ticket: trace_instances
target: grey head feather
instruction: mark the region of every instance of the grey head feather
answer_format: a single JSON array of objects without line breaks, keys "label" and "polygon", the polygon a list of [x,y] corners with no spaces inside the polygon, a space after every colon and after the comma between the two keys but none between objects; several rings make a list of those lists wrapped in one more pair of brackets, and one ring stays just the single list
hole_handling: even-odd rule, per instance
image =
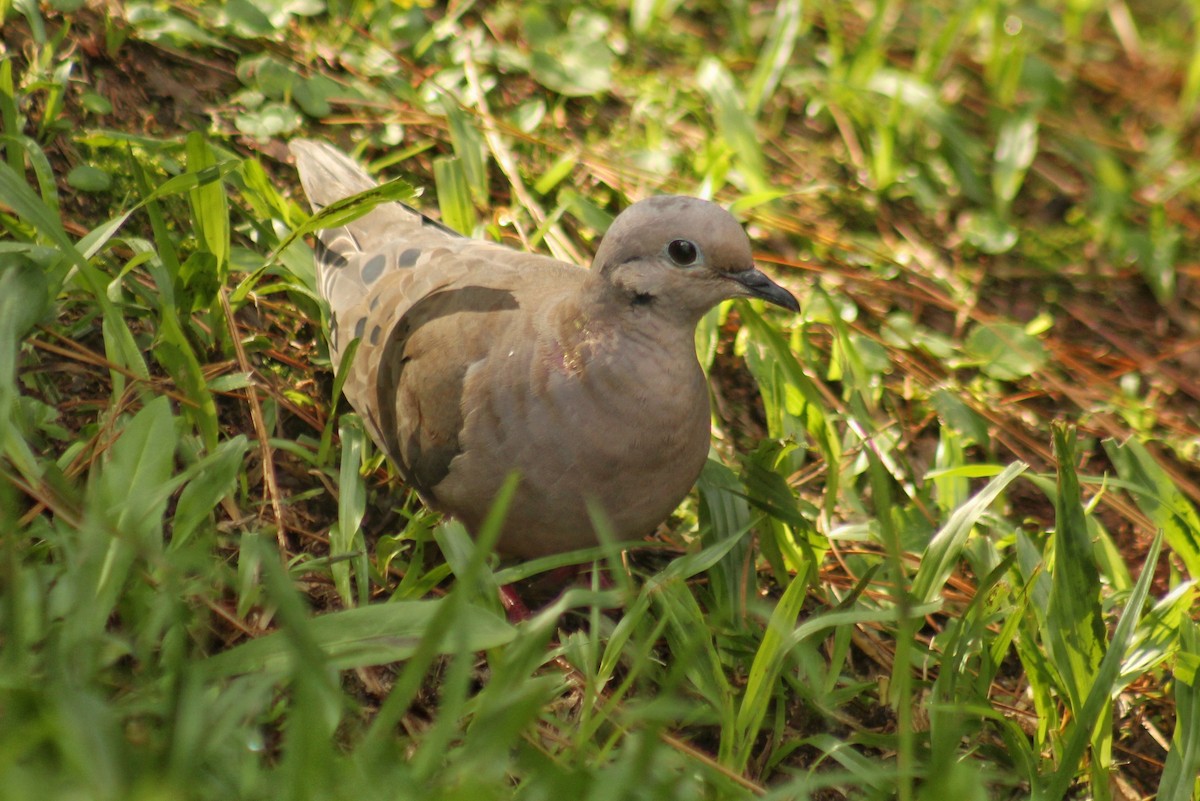
[{"label": "grey head feather", "polygon": [[687,196],[664,195],[637,202],[620,214],[606,233],[593,261],[593,268],[616,293],[635,305],[657,308],[660,313],[675,317],[684,325],[690,325],[715,304],[727,298],[756,297],[795,311],[800,307],[792,295],[755,268],[751,245],[743,228],[731,214],[715,203]]},{"label": "grey head feather", "polygon": [[622,263],[663,253],[671,241],[683,239],[695,242],[706,255],[710,268],[723,272],[735,272],[752,268],[754,263],[749,240],[741,225],[724,209],[715,203],[687,196],[663,195],[642,200],[628,207],[618,216],[605,234],[593,262],[593,268],[605,272]]}]

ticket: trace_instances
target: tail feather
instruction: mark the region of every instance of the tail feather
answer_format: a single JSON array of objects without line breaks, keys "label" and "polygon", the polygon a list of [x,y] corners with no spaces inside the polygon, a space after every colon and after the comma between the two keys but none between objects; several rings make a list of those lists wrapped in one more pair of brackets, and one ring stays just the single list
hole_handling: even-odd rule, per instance
[{"label": "tail feather", "polygon": [[313,140],[297,139],[290,142],[289,149],[295,158],[304,191],[315,211],[319,211],[332,203],[375,186],[376,182],[369,177],[357,163],[329,144]]},{"label": "tail feather", "polygon": [[[449,239],[460,239],[461,235],[400,202],[383,202],[361,217],[343,226],[320,230],[315,251],[318,293],[328,302],[331,314],[329,335],[332,353],[339,360],[342,347],[355,335],[361,335],[370,307],[372,290],[379,285],[384,275],[411,268],[422,253],[445,244]],[[289,143],[305,193],[316,212],[338,201],[376,186],[376,182],[353,160],[331,145],[316,140],[296,139]]]},{"label": "tail feather", "polygon": [[[315,213],[339,200],[375,187],[377,183],[356,162],[329,144],[313,140],[297,139],[290,142],[289,147],[295,158],[302,186]],[[333,262],[339,257],[348,258],[358,253],[377,250],[396,240],[404,237],[407,231],[418,229],[425,222],[422,214],[402,203],[392,202],[378,205],[370,212],[343,227],[323,230],[317,236]]]}]

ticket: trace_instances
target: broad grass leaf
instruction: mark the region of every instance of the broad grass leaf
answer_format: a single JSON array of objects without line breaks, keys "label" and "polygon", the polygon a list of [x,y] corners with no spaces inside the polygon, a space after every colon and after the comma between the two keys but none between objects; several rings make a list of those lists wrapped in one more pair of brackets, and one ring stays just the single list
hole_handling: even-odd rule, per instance
[{"label": "broad grass leaf", "polygon": [[[182,404],[182,414],[195,425],[201,436],[205,448],[211,451],[217,447],[219,436],[219,421],[214,392],[206,380],[200,357],[196,352],[191,340],[184,331],[176,301],[174,285],[165,269],[151,266],[150,270],[158,283],[157,301],[159,305],[160,341],[153,347],[153,354],[191,403]],[[207,303],[192,295],[188,305],[189,312],[196,306],[210,309],[220,304],[219,285],[212,281],[207,294]],[[204,256],[211,264],[213,257],[206,252],[197,252],[192,256]],[[181,267],[178,273],[182,276],[185,270]],[[165,257],[161,264],[168,263]]]},{"label": "broad grass leaf", "polygon": [[968,355],[979,364],[980,369],[988,376],[1002,381],[1015,381],[1031,375],[1043,367],[1047,359],[1045,347],[1038,338],[1027,333],[1021,326],[1011,323],[991,323],[981,325],[972,330],[964,343]]},{"label": "broad grass leaf", "polygon": [[189,192],[221,180],[228,174],[239,168],[240,162],[234,158],[217,163],[208,163],[205,158],[205,166],[173,176],[159,185],[143,198],[136,208],[139,208],[147,203],[185,192]]},{"label": "broad grass leaf", "polygon": [[246,436],[240,435],[220,443],[217,449],[200,460],[193,471],[196,475],[184,487],[177,502],[173,519],[170,548],[179,548],[189,540],[201,522],[209,518],[215,505],[235,487],[244,456],[249,446]]},{"label": "broad grass leaf", "polygon": [[162,518],[174,486],[168,483],[172,479],[176,441],[175,422],[168,399],[160,396],[149,402],[123,426],[105,461],[100,466],[95,501],[101,504],[117,532],[133,537],[143,544],[157,549],[161,547]]},{"label": "broad grass leaf", "polygon": [[489,568],[486,561],[494,551],[503,531],[503,525],[516,493],[520,478],[518,471],[512,469],[496,494],[484,520],[475,532],[469,533],[464,525],[456,520],[447,521],[435,529],[434,534],[442,553],[457,579],[456,590],[473,601],[481,591],[485,603],[499,604],[499,586],[494,573]]},{"label": "broad grass leaf", "polygon": [[794,574],[806,582],[812,581],[828,543],[824,536],[818,532],[814,521],[819,517],[819,509],[796,494],[787,483],[787,476],[793,472],[793,460],[788,458],[796,446],[787,442],[764,440],[752,452],[742,457],[743,470],[741,480],[749,503],[764,514],[758,542],[762,552],[781,584],[789,583],[787,576]]},{"label": "broad grass leaf", "polygon": [[1100,577],[1095,561],[1075,468],[1075,431],[1056,425],[1053,431],[1056,458],[1058,463],[1058,482],[1055,505],[1054,552],[1045,641],[1054,664],[1060,673],[1073,710],[1078,712],[1094,679],[1096,670],[1104,655],[1105,635],[1100,598]]},{"label": "broad grass leaf", "polygon": [[[475,123],[475,118],[469,114],[448,96],[444,96],[442,103],[449,127],[454,154],[470,189],[470,198],[473,202],[472,209],[476,206],[485,206],[489,200],[489,183],[487,171],[486,148],[485,141]],[[458,229],[465,233],[470,233],[471,229]],[[442,182],[438,181],[440,199]]]},{"label": "broad grass leaf", "polygon": [[922,556],[917,573],[913,580],[912,593],[920,602],[928,602],[933,600],[958,563],[969,535],[978,520],[1007,486],[1028,468],[1023,462],[1014,462],[969,500],[957,508],[931,541]]},{"label": "broad grass leaf", "polygon": [[965,240],[984,253],[994,255],[1009,253],[1019,242],[1019,229],[1006,219],[988,211],[976,213],[967,211],[959,215],[957,222],[957,230]]},{"label": "broad grass leaf", "polygon": [[134,27],[139,38],[152,42],[157,42],[182,48],[194,46],[206,46],[221,50],[235,50],[234,46],[222,37],[215,36],[195,23],[181,12],[171,8],[159,8],[150,2],[132,2],[126,7],[125,14],[130,24]]},{"label": "broad grass leaf", "polygon": [[[824,396],[805,372],[783,336],[748,304],[742,304],[740,312],[744,323],[758,344],[765,348],[772,364],[771,371],[762,370],[755,373],[756,380],[763,384],[764,395],[775,397],[785,396],[791,403],[792,397],[785,394],[788,390],[775,391],[776,383],[784,383],[799,396],[795,398],[799,412],[788,411],[802,421],[809,436],[814,440],[827,464],[842,464],[842,446],[840,437],[832,422],[824,412]],[[829,473],[826,489],[827,503],[832,504],[838,496],[838,473]],[[777,366],[783,382],[773,374]],[[748,362],[754,372],[754,361],[748,358]]]},{"label": "broad grass leaf", "polygon": [[[1097,675],[1107,644],[1100,594],[1101,586],[1076,472],[1075,429],[1056,424],[1053,428],[1054,448],[1058,469],[1050,594],[1043,640],[1073,714],[1072,727],[1089,726],[1085,734],[1090,735],[1094,732],[1093,757],[1100,765],[1107,765],[1110,759],[1111,729],[1094,729],[1096,718],[1083,717],[1085,701],[1097,685]],[[1134,608],[1135,617],[1141,609]]]},{"label": "broad grass leaf", "polygon": [[0,269],[0,419],[6,421],[0,427],[0,453],[7,457],[29,483],[36,485],[44,470],[23,434],[15,414],[20,395],[17,379],[20,348],[23,338],[45,315],[50,306],[46,275],[44,271],[18,257]]},{"label": "broad grass leaf", "polygon": [[775,14],[770,27],[770,31],[758,56],[747,94],[747,109],[750,114],[757,116],[776,89],[790,61],[802,28],[803,18],[803,0],[783,0],[775,6]]},{"label": "broad grass leaf", "polygon": [[1181,490],[1141,442],[1131,437],[1122,445],[1111,439],[1103,442],[1105,451],[1121,478],[1131,485],[1131,493],[1138,506],[1164,534],[1168,544],[1183,562],[1191,578],[1200,580],[1200,516]]},{"label": "broad grass leaf", "polygon": [[245,39],[263,38],[275,33],[275,27],[266,13],[256,5],[244,0],[229,0],[224,6],[217,21],[235,35]]},{"label": "broad grass leaf", "polygon": [[768,707],[778,687],[778,681],[806,593],[807,582],[794,578],[787,587],[772,613],[751,666],[742,700],[738,708],[735,723],[735,768],[744,770]]},{"label": "broad grass leaf", "polygon": [[50,205],[34,193],[23,177],[6,164],[0,162],[0,194],[7,206],[34,228],[40,237],[49,240],[59,248],[63,257],[48,276],[48,286],[51,297],[57,295],[71,265],[86,264],[85,259],[67,234],[58,216],[56,207]]},{"label": "broad grass leaf", "polygon": [[[16,59],[6,58],[0,62],[0,131],[5,132],[0,140],[11,143],[16,140],[15,132],[21,131],[25,125],[17,100],[13,75],[13,66]],[[18,173],[23,169],[23,161],[21,149],[7,145],[5,149],[8,166],[13,172]],[[56,198],[51,204],[57,208]]]},{"label": "broad grass leaf", "polygon": [[46,314],[50,307],[47,277],[44,271],[18,257],[10,260],[6,258],[0,269],[0,346],[3,350],[0,360],[0,381],[8,381],[15,372],[15,355],[20,341]]},{"label": "broad grass leaf", "polygon": [[546,11],[531,3],[522,10],[522,21],[526,39],[532,47],[530,70],[532,77],[544,86],[566,97],[579,97],[599,94],[608,91],[612,86],[614,55],[607,39],[610,23],[604,16],[585,6],[577,6],[571,13],[565,28],[552,19]]},{"label": "broad grass leaf", "polygon": [[[1137,582],[1122,611],[1111,641],[1087,689],[1085,698],[1066,733],[1058,768],[1047,783],[1034,791],[1034,801],[1049,801],[1065,798],[1069,787],[1074,780],[1088,742],[1108,741],[1112,735],[1112,727],[1099,728],[1111,718],[1104,712],[1110,707],[1112,695],[1117,689],[1122,662],[1149,594],[1163,539],[1161,530],[1152,541]],[[1099,761],[1108,755],[1097,753],[1094,757]]]},{"label": "broad grass leaf", "polygon": [[723,303],[709,310],[700,320],[695,330],[695,340],[697,356],[702,367],[706,374],[711,371],[720,340],[720,329],[727,313],[729,303]]},{"label": "broad grass leaf", "polygon": [[659,583],[652,599],[668,622],[665,633],[670,652],[686,662],[684,672],[693,686],[706,700],[721,722],[722,736],[720,750],[723,755],[729,752],[734,717],[733,692],[725,673],[708,619],[690,588],[682,580]]},{"label": "broad grass leaf", "polygon": [[631,27],[634,33],[640,36],[655,32],[654,23],[671,18],[676,10],[681,4],[683,0],[632,0],[629,13]]},{"label": "broad grass leaf", "polygon": [[[683,585],[688,579],[715,568],[740,541],[741,537],[733,536],[695,553],[687,554],[674,560],[663,570],[646,581],[637,597],[629,604],[606,642],[596,674],[602,678],[610,677],[625,653],[626,645],[641,627],[656,625],[656,632],[652,639],[656,640],[666,626],[666,618],[662,618],[656,624],[646,623],[647,614],[652,603],[661,602],[659,596],[672,585]],[[508,570],[496,575],[503,580],[507,580]],[[695,605],[694,598],[688,608]]]},{"label": "broad grass leaf", "polygon": [[[230,227],[228,195],[222,182],[216,180],[195,185],[187,192],[197,236],[205,250],[210,253],[215,261],[214,269],[217,282],[223,283],[228,272],[230,245]],[[203,135],[197,132],[192,132],[187,135],[186,145],[188,172],[198,173],[218,167],[217,157]]]},{"label": "broad grass leaf", "polygon": [[[894,768],[879,760],[861,752],[854,741],[831,734],[820,733],[801,739],[802,744],[817,751],[820,755],[818,765],[831,761],[841,766],[844,770],[843,777],[831,783],[838,795],[839,784],[859,788],[868,788],[873,792],[861,794],[863,798],[880,798],[889,797],[895,793],[896,777]],[[805,796],[812,797],[806,792]]]},{"label": "broad grass leaf", "polygon": [[930,401],[943,424],[952,428],[963,436],[964,444],[975,444],[987,449],[991,446],[988,431],[988,423],[985,418],[962,400],[958,393],[943,389],[938,389],[930,396]]},{"label": "broad grass leaf", "polygon": [[[638,596],[628,607],[609,638],[599,670],[600,675],[609,675],[615,668],[627,641],[634,635],[636,626],[640,625],[651,603],[667,584],[682,583],[701,573],[712,569],[724,559],[727,555],[742,539],[737,536],[732,536],[694,553],[687,554],[672,561],[666,568],[647,580]],[[508,570],[497,574],[498,578],[506,576]]]},{"label": "broad grass leaf", "polygon": [[1176,725],[1156,796],[1157,801],[1193,801],[1200,796],[1200,624],[1190,620],[1183,620],[1179,641],[1181,650],[1177,658],[1180,663],[1188,663],[1185,669],[1182,664],[1174,672],[1173,689]]},{"label": "broad grass leaf", "polygon": [[342,447],[339,477],[338,523],[330,532],[330,557],[334,559],[331,570],[335,586],[344,604],[349,607],[354,605],[355,599],[350,586],[352,560],[356,567],[360,603],[366,603],[369,579],[366,569],[366,551],[360,528],[366,507],[366,488],[360,471],[366,436],[360,420],[356,415],[342,416],[339,431]]},{"label": "broad grass leaf", "polygon": [[433,162],[437,196],[442,223],[458,232],[468,235],[473,231],[477,223],[475,207],[472,201],[470,184],[466,170],[461,158],[440,157]]},{"label": "broad grass leaf", "polygon": [[280,102],[269,102],[255,109],[237,113],[234,118],[237,129],[243,133],[254,137],[261,142],[265,142],[274,137],[289,135],[299,130],[303,122],[302,115],[291,106]]},{"label": "broad grass leaf", "polygon": [[283,100],[291,96],[299,80],[297,73],[288,65],[269,53],[259,53],[245,56],[239,60],[236,69],[237,75],[244,85],[256,92],[261,97],[277,100]]},{"label": "broad grass leaf", "polygon": [[1177,586],[1155,604],[1140,621],[1129,649],[1123,661],[1119,687],[1125,688],[1179,652],[1183,647],[1183,629],[1189,622],[1191,613],[1196,609],[1200,588],[1195,581],[1188,581]]},{"label": "broad grass leaf", "polygon": [[109,172],[91,165],[81,164],[72,169],[68,174],[66,180],[70,186],[83,192],[92,193],[103,193],[108,191],[112,186],[113,181],[112,176]]},{"label": "broad grass leaf", "polygon": [[[344,350],[340,363],[335,366],[335,374],[330,402],[331,413],[322,432],[316,460],[319,465],[324,465],[328,462],[332,447],[332,437],[335,421],[345,420],[345,414],[340,419],[333,413],[336,409],[355,357],[356,352],[362,340],[356,336]],[[337,422],[338,426],[346,424],[343,422]]]},{"label": "broad grass leaf", "polygon": [[536,192],[542,195],[547,195],[560,183],[568,177],[577,165],[579,161],[579,153],[572,150],[564,153],[548,168],[540,175],[533,187]]},{"label": "broad grass leaf", "polygon": [[322,73],[318,73],[306,79],[299,81],[294,88],[294,100],[308,116],[318,119],[322,119],[332,114],[333,108],[330,102],[332,98],[343,97],[354,94],[352,90]]},{"label": "broad grass leaf", "polygon": [[251,372],[235,372],[218,376],[207,382],[208,389],[213,392],[225,393],[248,389],[256,385]]},{"label": "broad grass leaf", "polygon": [[277,259],[280,253],[290,247],[297,239],[317,231],[347,225],[365,215],[380,204],[388,202],[409,202],[415,198],[416,193],[412,185],[401,179],[395,179],[329,204],[309,217],[292,231],[275,249],[255,274],[243,281],[243,286],[255,280]]},{"label": "broad grass leaf", "polygon": [[[331,668],[343,670],[390,663],[406,659],[413,655],[429,628],[445,599],[436,599],[375,604],[309,618],[306,624],[308,634],[325,655]],[[244,643],[210,658],[204,663],[210,675],[227,676],[261,671],[283,675],[291,670],[295,656],[285,632],[276,632]],[[471,652],[489,649],[511,641],[516,631],[501,617],[488,609],[472,608],[470,614],[456,616],[456,637],[443,638],[441,653],[453,653],[463,648]]]},{"label": "broad grass leaf", "polygon": [[995,168],[992,174],[992,183],[999,214],[1005,215],[1023,183],[1025,175],[1038,151],[1038,124],[1036,116],[1030,111],[1023,114],[1006,118],[999,128],[994,156]]},{"label": "broad grass leaf", "polygon": [[765,160],[755,123],[731,74],[717,59],[710,57],[702,61],[695,77],[695,84],[708,98],[714,113],[717,130],[725,145],[734,153],[737,164],[745,176],[748,187],[752,192],[766,192],[772,189],[766,174]]},{"label": "broad grass leaf", "polygon": [[[32,137],[2,133],[0,137],[0,143],[5,143],[5,149],[9,154],[9,162],[15,172],[20,176],[26,170],[25,160],[34,173],[38,191],[46,205],[56,214],[61,213],[57,182],[58,176],[46,153]],[[22,125],[18,124],[14,127],[0,126],[0,131],[19,131]],[[3,98],[3,92],[0,90],[0,107],[6,102]],[[8,59],[3,64],[11,64],[13,59]]]},{"label": "broad grass leaf", "polygon": [[697,482],[700,500],[700,523],[705,545],[717,544],[729,539],[735,540],[727,552],[709,571],[713,592],[719,608],[729,613],[732,619],[739,617],[745,598],[743,585],[749,542],[746,536],[752,522],[748,505],[741,495],[742,487],[736,475],[722,463],[710,458],[706,463]]}]

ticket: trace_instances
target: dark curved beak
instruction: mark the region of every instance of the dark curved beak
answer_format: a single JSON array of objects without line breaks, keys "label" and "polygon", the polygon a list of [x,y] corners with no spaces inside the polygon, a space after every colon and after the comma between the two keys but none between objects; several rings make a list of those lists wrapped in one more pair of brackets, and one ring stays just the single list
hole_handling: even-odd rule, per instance
[{"label": "dark curved beak", "polygon": [[758,298],[795,312],[800,312],[799,303],[791,293],[770,279],[767,275],[755,268],[733,273],[728,273],[727,277],[744,287],[749,296]]}]

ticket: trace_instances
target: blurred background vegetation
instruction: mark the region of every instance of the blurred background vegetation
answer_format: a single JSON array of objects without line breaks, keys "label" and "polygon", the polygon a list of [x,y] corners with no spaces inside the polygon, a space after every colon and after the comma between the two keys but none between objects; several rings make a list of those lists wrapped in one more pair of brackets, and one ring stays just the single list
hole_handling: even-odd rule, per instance
[{"label": "blurred background vegetation", "polygon": [[[0,0],[0,797],[18,799],[462,798],[1191,799],[1200,795],[1200,636],[1194,580],[1200,564],[1200,6],[1193,0],[684,2],[517,2]],[[402,488],[338,397],[323,338],[302,202],[285,146],[293,135],[322,136],[425,193],[415,201],[460,230],[585,263],[610,219],[632,200],[667,190],[717,198],[746,222],[762,263],[803,299],[799,316],[740,302],[717,308],[696,331],[714,400],[714,451],[695,493],[642,551],[586,553],[524,565],[497,565]],[[501,615],[494,586],[512,581],[546,608],[514,626]],[[597,558],[612,577],[546,587],[545,569]]]}]

